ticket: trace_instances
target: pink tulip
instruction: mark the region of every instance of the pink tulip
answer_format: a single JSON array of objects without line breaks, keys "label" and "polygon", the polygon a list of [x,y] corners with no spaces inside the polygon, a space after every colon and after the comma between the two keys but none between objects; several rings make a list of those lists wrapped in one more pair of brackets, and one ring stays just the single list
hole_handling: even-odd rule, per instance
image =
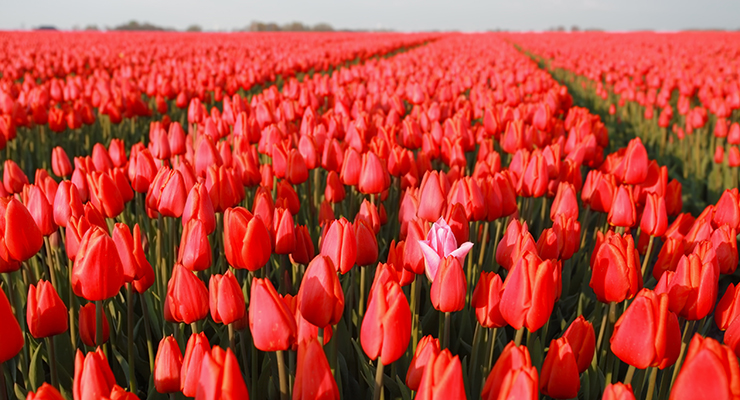
[{"label": "pink tulip", "polygon": [[441,261],[448,256],[453,256],[458,259],[460,265],[464,265],[464,258],[473,246],[472,242],[465,242],[459,245],[459,246],[451,228],[442,217],[433,224],[427,235],[426,240],[420,240],[419,244],[425,260],[425,272],[430,281],[433,281]]}]

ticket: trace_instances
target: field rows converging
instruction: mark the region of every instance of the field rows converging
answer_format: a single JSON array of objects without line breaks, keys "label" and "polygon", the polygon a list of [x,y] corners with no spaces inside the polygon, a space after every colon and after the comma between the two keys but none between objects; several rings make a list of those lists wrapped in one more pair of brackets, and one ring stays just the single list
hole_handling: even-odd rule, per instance
[{"label": "field rows converging", "polygon": [[740,198],[736,186],[740,159],[737,35],[708,33],[673,34],[353,33],[0,32],[0,323],[0,399],[374,399],[651,399],[740,399],[740,321],[737,234],[740,224]]},{"label": "field rows converging", "polygon": [[709,204],[716,203],[724,189],[738,187],[737,168],[740,164],[740,112],[740,90],[737,55],[740,50],[740,36],[736,32],[697,32],[655,33],[651,32],[550,34],[540,35],[514,34],[510,39],[542,62],[558,80],[568,86],[576,101],[602,116],[613,134],[642,138],[650,154],[672,167],[671,173],[680,179],[687,190],[692,213],[698,214]]}]

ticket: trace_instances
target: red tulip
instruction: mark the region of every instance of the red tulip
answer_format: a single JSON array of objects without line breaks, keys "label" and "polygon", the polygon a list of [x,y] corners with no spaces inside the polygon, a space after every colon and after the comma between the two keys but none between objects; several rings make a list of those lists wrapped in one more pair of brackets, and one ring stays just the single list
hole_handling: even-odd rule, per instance
[{"label": "red tulip", "polygon": [[590,366],[595,350],[595,332],[592,324],[580,314],[571,324],[562,336],[567,339],[575,355],[579,373],[583,373]]},{"label": "red tulip", "polygon": [[732,228],[727,225],[722,225],[712,233],[710,240],[716,253],[717,258],[720,269],[720,273],[725,274],[733,274],[738,264],[737,235],[736,228]]},{"label": "red tulip", "polygon": [[293,217],[289,211],[281,207],[276,207],[274,211],[273,223],[272,230],[274,242],[273,248],[275,254],[289,254],[295,249],[296,243],[295,225],[293,219]]},{"label": "red tulip", "polygon": [[140,229],[137,223],[134,228],[135,239],[131,234],[128,227],[122,223],[117,223],[114,227],[112,239],[115,244],[117,251],[123,267],[123,274],[125,283],[144,278],[147,273],[147,269],[151,271],[151,266],[147,260],[141,245]]},{"label": "red tulip", "polygon": [[341,219],[333,221],[325,230],[320,249],[320,254],[328,256],[332,261],[337,270],[343,274],[347,273],[354,265],[357,259],[357,245],[356,236],[353,227],[343,216]]},{"label": "red tulip", "polygon": [[558,290],[555,286],[554,276],[555,270],[555,264],[550,260],[543,261],[533,253],[525,253],[517,263],[510,271],[503,285],[499,308],[504,319],[516,330],[526,326],[531,332],[541,328],[549,318],[552,311]]},{"label": "red tulip", "polygon": [[205,353],[200,369],[200,375],[195,399],[200,400],[214,400],[219,399],[232,400],[243,399],[248,400],[249,398],[246,385],[243,378],[236,358],[231,349],[224,350],[215,345],[211,351]]},{"label": "red tulip", "polygon": [[455,203],[448,207],[448,209],[444,219],[449,226],[455,238],[457,243],[464,243],[469,241],[470,235],[470,222],[467,217],[464,207],[461,203]]},{"label": "red tulip", "polygon": [[71,175],[73,170],[70,160],[62,147],[57,146],[52,149],[52,170],[56,176],[61,177],[67,177]]},{"label": "red tulip", "polygon": [[373,232],[377,235],[379,232],[382,224],[380,218],[377,207],[366,199],[363,199],[359,210],[355,217],[355,225],[357,220],[362,220],[366,222],[368,226],[372,228]]},{"label": "red tulip", "polygon": [[103,332],[102,339],[102,343],[96,343],[97,339],[97,313],[96,304],[91,302],[81,307],[79,311],[79,332],[82,342],[86,345],[92,347],[99,346],[108,341],[109,337],[109,323],[105,311],[102,314],[103,318],[102,327]]},{"label": "red tulip", "polygon": [[297,328],[294,316],[269,280],[256,278],[252,282],[250,304],[249,321],[255,346],[261,351],[276,351],[289,349],[296,339]]},{"label": "red tulip", "polygon": [[730,325],[740,314],[740,299],[740,292],[734,284],[730,283],[723,297],[718,301],[714,316],[715,321],[720,330],[727,330]]},{"label": "red tulip", "polygon": [[14,357],[20,352],[24,345],[24,337],[19,324],[14,315],[9,302],[3,290],[0,290],[0,320],[4,321],[4,327],[0,335],[2,345],[0,345],[0,364],[8,361]]},{"label": "red tulip", "polygon": [[681,257],[673,277],[668,284],[669,306],[672,311],[689,320],[698,320],[704,318],[713,310],[717,297],[719,274],[719,266],[711,242],[703,241],[690,255]]},{"label": "red tulip", "polygon": [[572,184],[565,182],[561,182],[558,186],[558,190],[552,204],[550,215],[551,220],[555,221],[557,216],[564,215],[573,220],[577,220],[578,218],[579,211],[575,188]]},{"label": "red tulip", "polygon": [[419,204],[418,216],[428,221],[436,221],[441,217],[446,205],[446,197],[444,193],[448,192],[448,185],[444,175],[440,176],[437,171],[427,171],[424,175],[420,187],[420,197],[425,200]]},{"label": "red tulip", "polygon": [[330,171],[327,176],[327,181],[325,191],[325,196],[326,200],[332,203],[337,203],[341,202],[345,199],[346,195],[344,184],[341,182],[337,173],[333,171]]},{"label": "red tulip", "polygon": [[100,172],[105,172],[113,168],[113,164],[109,154],[105,146],[101,143],[97,143],[93,146],[92,153],[92,161],[94,166],[95,166],[94,170]]},{"label": "red tulip", "polygon": [[423,374],[429,362],[434,360],[440,352],[440,347],[439,340],[429,335],[422,338],[418,344],[407,373],[405,383],[412,391],[418,391]]},{"label": "red tulip", "polygon": [[85,233],[80,242],[72,271],[71,281],[73,290],[76,295],[91,301],[105,300],[116,295],[124,282],[123,268],[114,241],[100,228],[93,226]]},{"label": "red tulip", "polygon": [[576,360],[576,357],[566,336],[558,339],[553,339],[550,343],[549,349],[543,363],[540,379],[540,389],[542,394],[557,399],[568,399],[577,397],[580,387],[579,371]]},{"label": "red tulip", "polygon": [[172,275],[169,281],[164,306],[164,316],[166,321],[190,324],[206,317],[209,310],[209,298],[208,291],[204,283],[195,275],[180,264],[175,264]]},{"label": "red tulip", "polygon": [[630,384],[626,385],[620,382],[613,384],[608,384],[605,388],[602,398],[604,400],[635,400],[635,397],[633,393],[633,390]]},{"label": "red tulip", "polygon": [[372,360],[379,359],[385,364],[389,365],[400,358],[405,353],[411,334],[411,315],[409,305],[399,283],[391,280],[386,283],[374,285],[368,300],[367,310],[363,319],[360,332],[360,339],[364,352]]},{"label": "red tulip", "polygon": [[696,333],[689,345],[685,360],[677,377],[671,389],[670,400],[695,399],[737,399],[740,395],[740,369],[737,358],[727,346],[720,345],[717,341],[711,338],[704,338]]},{"label": "red tulip", "polygon": [[452,312],[462,310],[465,304],[465,296],[467,288],[467,283],[462,266],[457,258],[451,255],[441,260],[430,290],[430,295],[433,307],[441,312]]},{"label": "red tulip", "polygon": [[373,230],[364,220],[358,218],[353,227],[357,244],[356,260],[355,263],[360,266],[365,266],[373,264],[378,260],[378,250],[377,239]]},{"label": "red tulip", "polygon": [[421,400],[462,399],[466,399],[465,388],[463,381],[462,368],[458,356],[452,356],[448,349],[444,349],[438,355],[431,355],[424,370],[419,386],[416,399]]},{"label": "red tulip", "polygon": [[542,197],[546,193],[548,181],[548,175],[547,166],[542,154],[538,149],[533,154],[519,180],[517,187],[517,193],[524,197]]},{"label": "red tulip", "polygon": [[663,235],[667,229],[667,215],[664,198],[661,197],[655,194],[648,194],[646,200],[645,206],[640,223],[641,232],[644,232],[649,235],[659,237]]},{"label": "red tulip", "polygon": [[57,190],[53,204],[53,212],[54,222],[58,225],[66,228],[69,220],[72,216],[78,218],[84,214],[84,210],[77,187],[69,181],[61,181]]},{"label": "red tulip", "polygon": [[78,168],[74,170],[74,171],[70,180],[77,188],[82,202],[87,202],[90,194],[86,175],[87,171],[83,168]]},{"label": "red tulip", "polygon": [[620,185],[616,193],[608,215],[608,221],[611,226],[630,227],[635,225],[637,216],[635,208],[635,202],[631,190],[626,186]]},{"label": "red tulip", "polygon": [[3,177],[3,185],[6,191],[11,194],[20,193],[23,189],[24,185],[29,184],[28,178],[17,164],[11,160],[6,160],[4,164]]},{"label": "red tulip", "polygon": [[166,217],[180,218],[183,214],[186,202],[187,193],[182,174],[177,170],[163,169],[161,180],[154,180],[159,187],[155,189],[150,184],[150,189],[148,194],[151,193],[153,198],[146,201],[149,207],[158,211]]},{"label": "red tulip", "polygon": [[126,157],[126,149],[122,139],[111,139],[110,143],[108,146],[108,155],[114,167],[119,168],[124,167],[128,161]]},{"label": "red tulip", "polygon": [[79,400],[95,400],[109,397],[116,383],[106,357],[102,350],[99,347],[96,351],[90,352],[83,356],[82,352],[78,348],[75,358],[75,365],[73,385],[73,398]]},{"label": "red tulip", "polygon": [[291,254],[291,258],[292,262],[306,265],[313,259],[315,252],[313,242],[306,226],[302,225],[297,225],[295,230],[296,240],[296,246],[294,250]]},{"label": "red tulip", "polygon": [[648,166],[648,161],[649,163],[647,152],[639,137],[630,141],[625,154],[615,173],[624,184],[637,184],[641,183],[647,178]]},{"label": "red tulip", "polygon": [[227,209],[224,215],[224,250],[228,263],[235,268],[256,271],[265,265],[269,259],[271,252],[270,235],[261,218],[255,217],[248,211],[241,207]]},{"label": "red tulip", "polygon": [[527,223],[520,224],[518,219],[513,219],[509,224],[503,237],[496,251],[496,262],[507,270],[511,269],[521,257],[524,254],[528,251],[537,254],[537,246],[532,236],[528,231]]},{"label": "red tulip", "polygon": [[234,173],[234,170],[225,166],[218,167],[212,164],[208,169],[206,175],[205,186],[207,189],[213,205],[216,212],[222,212],[231,207],[235,207],[244,197],[244,190],[240,179],[237,179]]},{"label": "red tulip", "polygon": [[61,394],[56,388],[45,382],[38,388],[38,389],[35,393],[30,391],[27,395],[26,400],[64,400]]},{"label": "red tulip", "polygon": [[156,390],[160,393],[175,393],[180,391],[181,370],[183,361],[182,353],[177,342],[172,335],[162,338],[159,344],[154,365],[153,378]]},{"label": "red tulip", "polygon": [[472,295],[471,304],[475,309],[477,319],[481,326],[485,328],[498,328],[506,326],[507,324],[499,309],[499,305],[501,298],[501,290],[502,284],[501,277],[495,273],[482,271],[480,278]]},{"label": "red tulip", "polygon": [[224,275],[215,274],[210,276],[209,287],[209,306],[212,318],[217,323],[222,323],[226,325],[236,322],[244,317],[246,309],[243,293],[239,284],[235,277],[231,271],[227,271]]},{"label": "red tulip", "polygon": [[54,221],[53,214],[53,209],[42,190],[38,186],[32,185],[25,185],[23,192],[23,198],[27,209],[31,215],[42,236],[48,236],[57,231],[57,226]]},{"label": "red tulip", "polygon": [[324,328],[329,325],[335,325],[341,319],[344,308],[344,295],[332,261],[328,256],[319,255],[310,262],[303,278],[298,294],[298,306],[303,317],[309,322],[320,328]]},{"label": "red tulip", "polygon": [[192,271],[200,271],[205,270],[212,265],[212,251],[204,223],[197,219],[191,219],[183,230],[182,237],[180,243],[178,257],[178,262],[183,264],[183,266]]},{"label": "red tulip", "polygon": [[720,226],[726,224],[735,229],[740,228],[740,208],[739,197],[737,188],[730,189],[726,189],[721,196],[714,209],[712,220],[716,226]]},{"label": "red tulip", "polygon": [[[283,300],[289,308],[295,319],[297,328],[296,339],[293,343],[291,349],[296,352],[299,344],[306,341],[315,340],[318,338],[319,328],[305,320],[301,314],[298,305],[297,297],[288,294],[283,297]],[[327,326],[324,330],[324,345],[328,344],[331,339],[333,332],[331,326]]]},{"label": "red tulip", "polygon": [[621,360],[640,369],[644,369],[650,366],[662,369],[672,365],[678,357],[680,349],[681,334],[676,315],[667,309],[669,300],[667,294],[658,294],[648,289],[643,289],[616,322],[610,341],[613,353]]},{"label": "red tulip", "polygon": [[198,387],[198,383],[200,376],[201,365],[206,354],[210,353],[211,349],[207,338],[203,332],[192,334],[188,340],[185,353],[182,362],[182,367],[180,371],[180,387],[183,394],[188,397],[195,397]]},{"label": "red tulip", "polygon": [[296,367],[296,375],[293,390],[293,400],[339,400],[340,396],[337,384],[333,376],[321,344],[315,339],[299,343]]},{"label": "red tulip", "polygon": [[665,198],[666,204],[666,209],[669,216],[675,216],[681,213],[683,207],[682,198],[682,186],[680,182],[674,179],[667,184],[666,189],[666,194]]},{"label": "red tulip", "polygon": [[211,199],[205,186],[202,182],[198,182],[190,190],[186,200],[182,214],[182,225],[184,229],[191,219],[196,219],[202,221],[207,235],[215,231],[216,225],[215,213]]},{"label": "red tulip", "polygon": [[514,342],[510,342],[504,349],[492,369],[484,385],[482,393],[482,399],[486,400],[507,399],[505,400],[526,399],[536,400],[538,397],[538,377],[536,368],[532,365],[530,355],[525,346],[515,346]]},{"label": "red tulip", "polygon": [[633,298],[642,287],[642,279],[639,258],[635,248],[632,236],[627,233],[621,236],[609,230],[605,236],[598,232],[597,241],[591,260],[592,277],[589,285],[594,291],[598,300],[605,303],[612,302],[621,302],[626,299]]},{"label": "red tulip", "polygon": [[[25,261],[34,256],[41,248],[43,244],[43,237],[33,218],[27,209],[15,197],[0,199],[0,217],[2,217],[0,224],[0,256],[3,264],[14,264]],[[15,270],[18,268],[10,269],[3,268],[7,271]]]},{"label": "red tulip", "polygon": [[33,285],[29,286],[26,316],[29,329],[31,335],[38,339],[58,335],[68,330],[68,318],[67,309],[54,288],[49,281],[40,280],[37,287]]},{"label": "red tulip", "polygon": [[92,172],[88,177],[88,184],[90,191],[90,199],[95,208],[107,218],[115,218],[124,210],[124,203],[117,186],[113,180],[108,175],[101,172]]}]

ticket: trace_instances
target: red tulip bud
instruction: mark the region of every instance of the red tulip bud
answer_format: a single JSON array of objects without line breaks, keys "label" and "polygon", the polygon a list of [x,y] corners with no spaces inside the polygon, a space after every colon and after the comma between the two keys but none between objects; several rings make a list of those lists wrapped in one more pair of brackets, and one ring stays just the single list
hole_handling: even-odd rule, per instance
[{"label": "red tulip bud", "polygon": [[54,288],[49,281],[40,280],[38,283],[38,288],[33,285],[29,286],[26,316],[29,329],[31,335],[38,339],[52,336],[60,334],[68,330],[67,309]]}]

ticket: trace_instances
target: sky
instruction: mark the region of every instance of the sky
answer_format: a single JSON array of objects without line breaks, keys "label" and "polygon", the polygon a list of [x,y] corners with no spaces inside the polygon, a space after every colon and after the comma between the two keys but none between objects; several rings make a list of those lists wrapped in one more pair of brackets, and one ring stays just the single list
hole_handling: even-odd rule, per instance
[{"label": "sky", "polygon": [[459,31],[506,30],[546,30],[557,26],[601,29],[610,31],[649,30],[670,31],[688,29],[740,29],[740,1],[732,0],[459,0],[452,1],[432,0],[230,0],[24,0],[1,0],[0,5],[0,30],[30,29],[43,25],[51,25],[61,29],[81,28],[93,24],[101,28],[114,26],[134,20],[182,30],[193,24],[199,24],[204,30],[227,31],[248,26],[251,21],[274,22],[281,24],[297,21],[312,25],[322,22],[330,23],[335,29],[389,29],[401,31],[455,30]]}]

